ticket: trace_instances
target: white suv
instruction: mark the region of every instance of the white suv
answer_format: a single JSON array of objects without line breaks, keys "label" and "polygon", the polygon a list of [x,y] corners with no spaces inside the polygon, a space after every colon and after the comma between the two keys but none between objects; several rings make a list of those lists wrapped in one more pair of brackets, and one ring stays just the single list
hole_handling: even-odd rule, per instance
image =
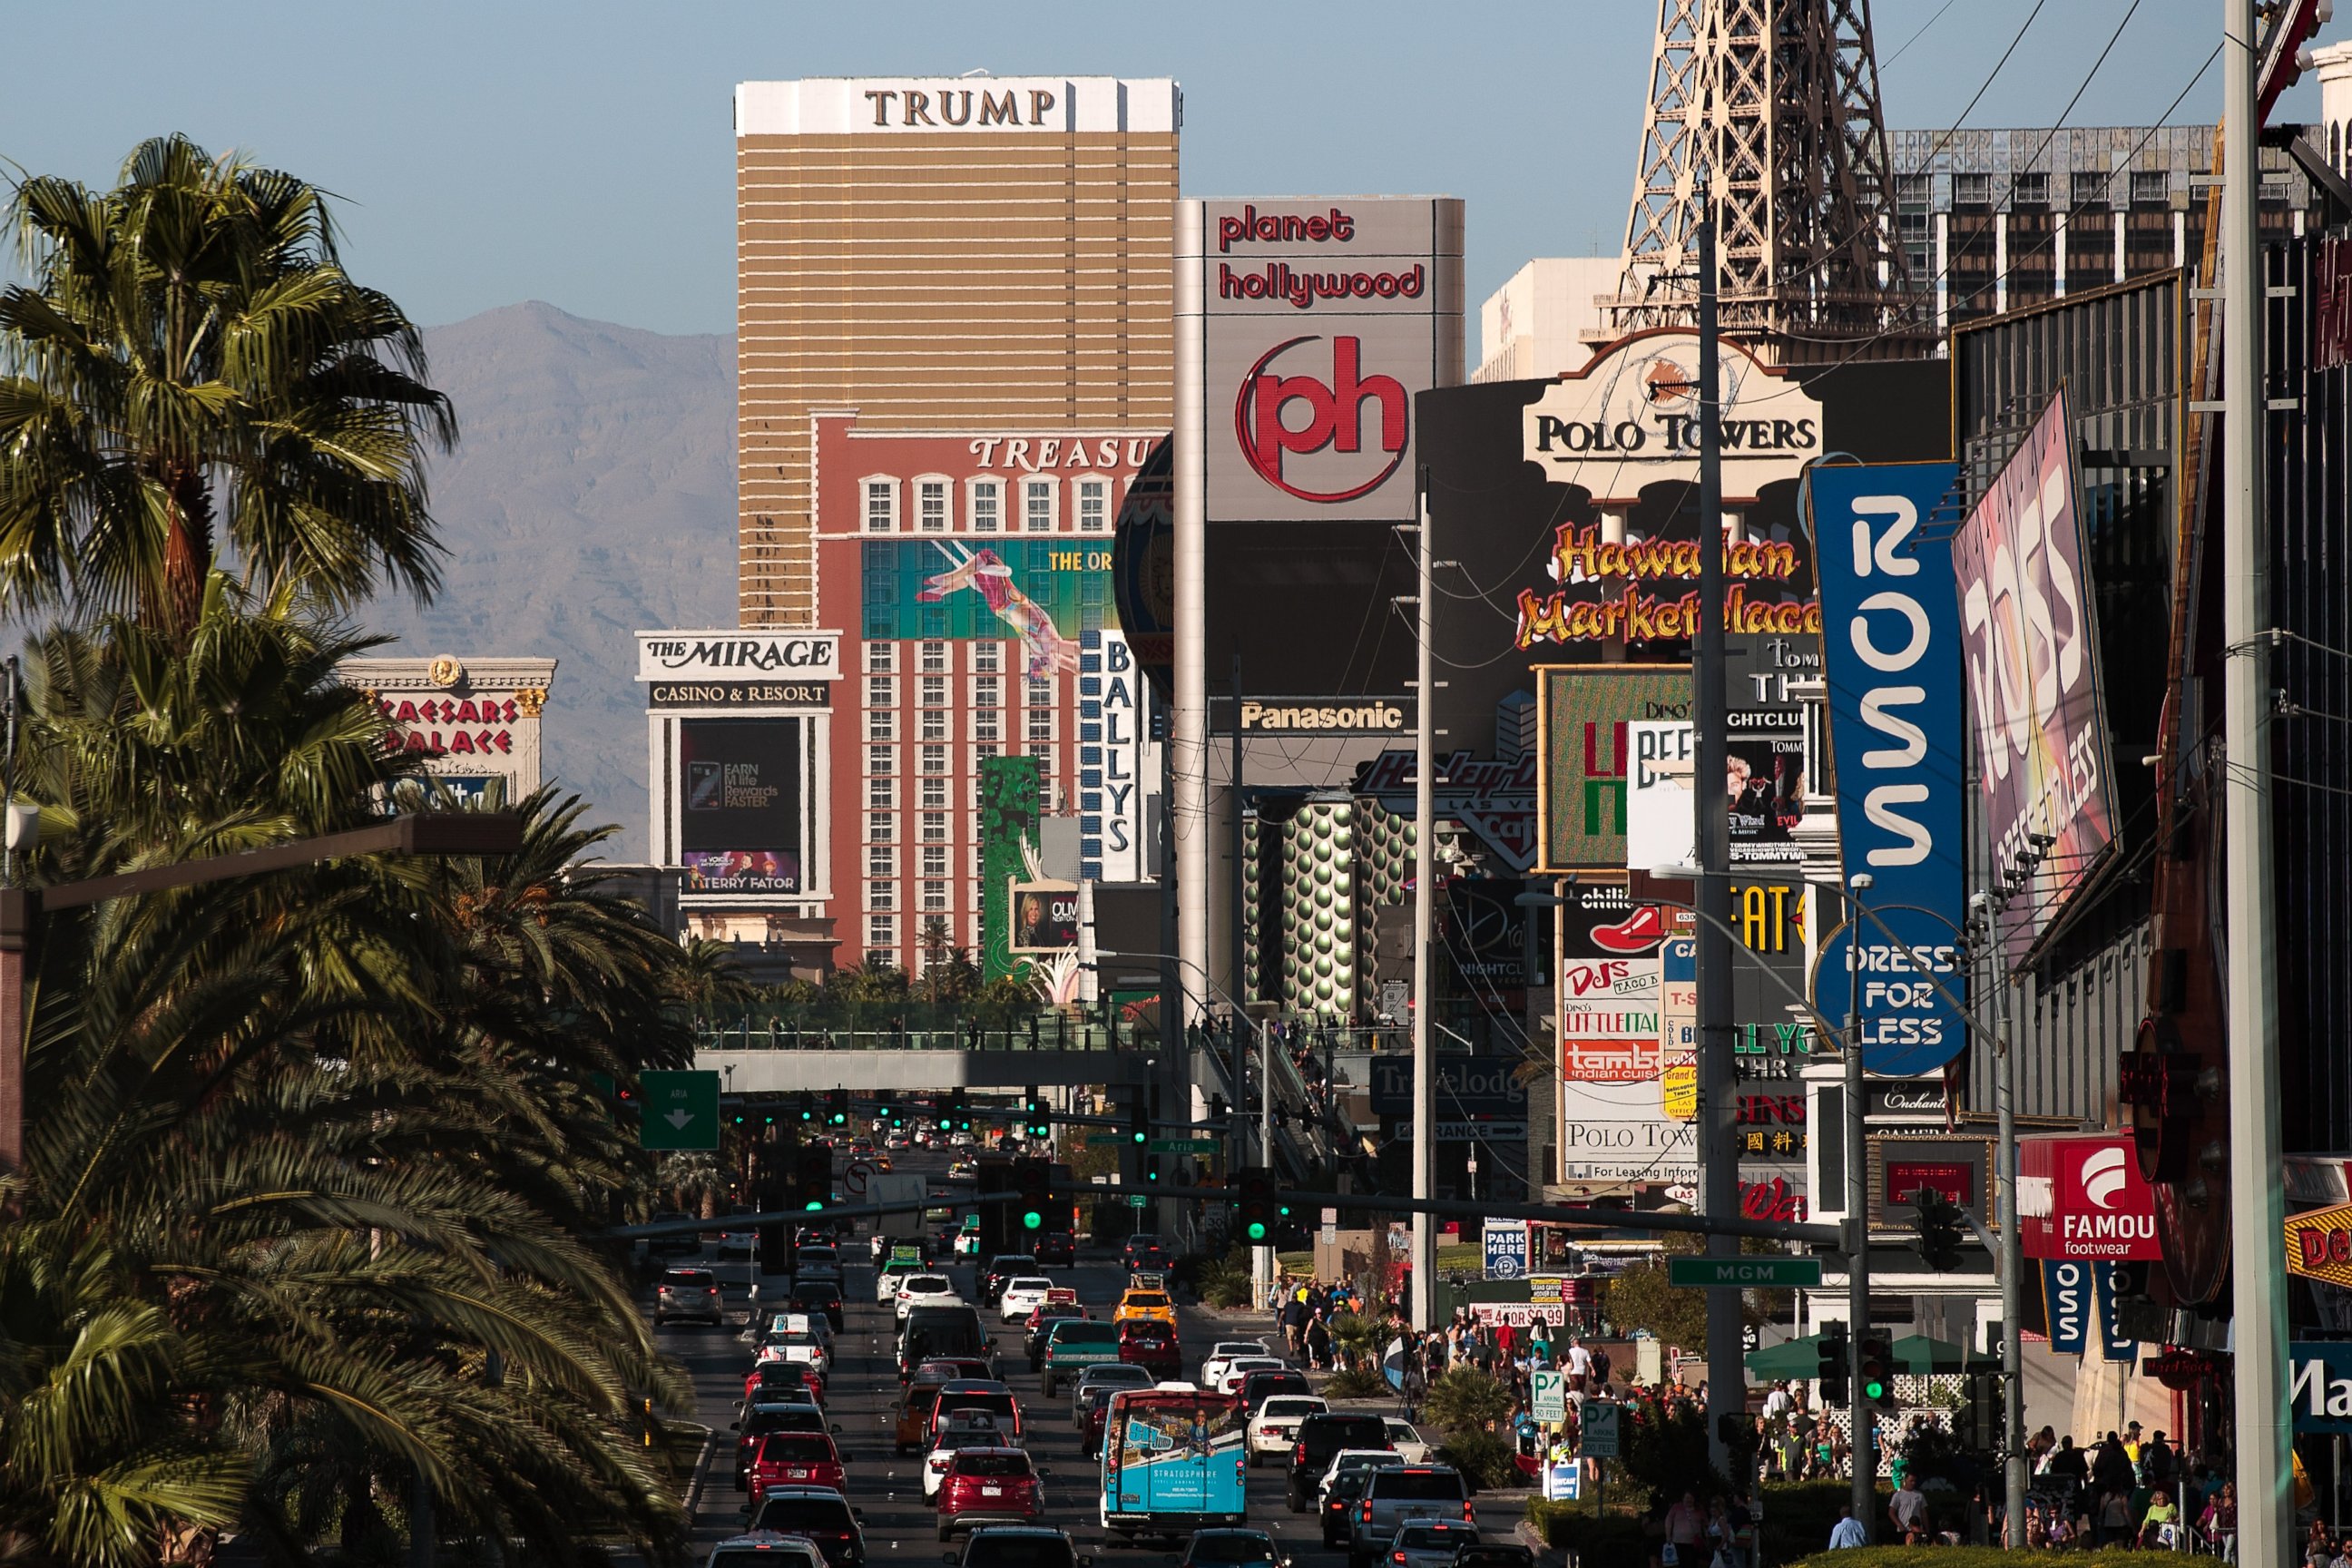
[{"label": "white suv", "polygon": [[1045,1304],[1053,1287],[1051,1281],[1042,1277],[1016,1277],[1007,1282],[1000,1299],[1000,1313],[1003,1321],[1009,1321],[1024,1319],[1038,1306]]},{"label": "white suv", "polygon": [[947,1276],[934,1273],[919,1273],[906,1276],[900,1282],[896,1300],[896,1318],[903,1323],[911,1309],[917,1303],[941,1304],[959,1300],[951,1281]]}]

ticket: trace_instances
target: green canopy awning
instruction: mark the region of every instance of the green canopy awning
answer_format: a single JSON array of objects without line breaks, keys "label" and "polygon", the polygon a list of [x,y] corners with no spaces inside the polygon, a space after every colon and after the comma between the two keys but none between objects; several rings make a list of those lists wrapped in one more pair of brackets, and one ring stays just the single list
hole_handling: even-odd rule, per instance
[{"label": "green canopy awning", "polygon": [[1915,1374],[1956,1374],[1977,1367],[1995,1364],[1993,1359],[1955,1344],[1922,1335],[1914,1335],[1895,1340],[1891,1347],[1895,1372]]},{"label": "green canopy awning", "polygon": [[1809,1379],[1818,1375],[1821,1336],[1816,1335],[1790,1341],[1749,1352],[1744,1357],[1744,1364],[1749,1375],[1760,1379]]}]

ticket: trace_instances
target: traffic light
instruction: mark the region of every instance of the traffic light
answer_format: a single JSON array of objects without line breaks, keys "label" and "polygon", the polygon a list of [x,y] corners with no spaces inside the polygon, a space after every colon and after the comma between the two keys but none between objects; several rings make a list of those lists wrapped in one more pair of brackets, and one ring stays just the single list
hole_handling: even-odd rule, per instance
[{"label": "traffic light", "polygon": [[850,1096],[847,1089],[836,1089],[828,1092],[827,1104],[827,1126],[845,1129],[849,1121],[851,1106]]},{"label": "traffic light", "polygon": [[793,1194],[793,1201],[804,1211],[821,1211],[830,1203],[832,1194],[832,1156],[828,1146],[803,1147],[797,1153]]},{"label": "traffic light", "polygon": [[1043,1158],[1024,1156],[1013,1163],[1013,1183],[1016,1193],[1022,1229],[1032,1234],[1044,1228],[1050,1200],[1050,1162]]},{"label": "traffic light", "polygon": [[1234,1184],[1237,1189],[1236,1218],[1242,1238],[1256,1245],[1269,1241],[1276,1225],[1277,1205],[1275,1177],[1269,1169],[1251,1165],[1235,1172]]},{"label": "traffic light", "polygon": [[1139,1100],[1130,1105],[1129,1111],[1129,1139],[1138,1149],[1146,1146],[1150,1139],[1151,1126],[1149,1107]]},{"label": "traffic light", "polygon": [[1922,1185],[1911,1194],[1916,1230],[1915,1247],[1931,1269],[1948,1273],[1960,1263],[1964,1224],[1958,1205],[1942,1192]]},{"label": "traffic light", "polygon": [[1863,1341],[1862,1382],[1855,1394],[1859,1402],[1888,1410],[1895,1409],[1897,1404],[1894,1382],[1894,1363],[1889,1341],[1873,1336]]},{"label": "traffic light", "polygon": [[1148,1184],[1158,1184],[1160,1180],[1160,1163],[1159,1155],[1146,1155],[1143,1162],[1142,1173],[1144,1181]]},{"label": "traffic light", "polygon": [[971,1122],[966,1091],[960,1089],[951,1092],[947,1115],[947,1127],[950,1131],[971,1131]]},{"label": "traffic light", "polygon": [[798,1097],[798,1120],[804,1124],[814,1121],[816,1114],[814,1098],[811,1091],[802,1090]]},{"label": "traffic light", "polygon": [[1032,1085],[1026,1089],[1024,1135],[1032,1140],[1042,1141],[1051,1137],[1051,1116],[1045,1099],[1038,1086]]},{"label": "traffic light", "polygon": [[791,1274],[793,1265],[793,1250],[790,1226],[782,1223],[759,1225],[756,1233],[757,1270],[763,1278]]},{"label": "traffic light", "polygon": [[1818,1375],[1822,1405],[1828,1408],[1844,1408],[1850,1402],[1850,1342],[1847,1324],[1841,1321],[1825,1324],[1819,1339]]},{"label": "traffic light", "polygon": [[1966,1405],[1961,1430],[1966,1446],[1980,1452],[1998,1452],[2005,1440],[2002,1377],[1997,1371],[1969,1373],[1966,1391]]}]

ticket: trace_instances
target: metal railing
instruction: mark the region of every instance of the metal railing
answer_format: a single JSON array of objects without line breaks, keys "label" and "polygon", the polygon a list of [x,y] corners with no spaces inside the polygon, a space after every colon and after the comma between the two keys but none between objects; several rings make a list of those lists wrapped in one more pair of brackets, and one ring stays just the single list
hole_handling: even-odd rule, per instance
[{"label": "metal railing", "polygon": [[1123,1021],[1109,1025],[1061,1014],[1037,1015],[1010,1026],[991,1026],[969,1021],[884,1019],[841,1023],[749,1019],[730,1024],[704,1024],[696,1030],[696,1048],[706,1051],[763,1050],[932,1050],[947,1052],[1026,1051],[1108,1051],[1158,1048],[1155,1032]]}]

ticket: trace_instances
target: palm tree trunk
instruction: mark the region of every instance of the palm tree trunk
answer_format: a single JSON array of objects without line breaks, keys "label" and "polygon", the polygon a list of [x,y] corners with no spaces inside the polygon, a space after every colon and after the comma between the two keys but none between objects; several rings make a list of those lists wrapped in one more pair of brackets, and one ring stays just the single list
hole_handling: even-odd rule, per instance
[{"label": "palm tree trunk", "polygon": [[211,497],[201,469],[194,464],[177,460],[167,468],[164,483],[168,499],[163,567],[163,605],[142,607],[142,618],[163,628],[175,643],[184,645],[201,615],[206,578],[213,562],[213,512]]}]

